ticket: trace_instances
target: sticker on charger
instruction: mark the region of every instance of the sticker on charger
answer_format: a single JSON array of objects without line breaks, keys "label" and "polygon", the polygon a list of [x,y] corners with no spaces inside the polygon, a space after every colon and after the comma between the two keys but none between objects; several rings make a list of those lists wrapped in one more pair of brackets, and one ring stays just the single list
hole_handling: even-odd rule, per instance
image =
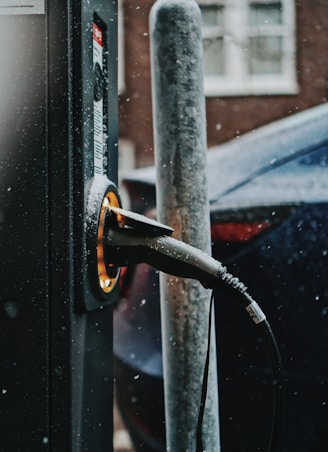
[{"label": "sticker on charger", "polygon": [[32,0],[28,1],[20,0],[0,0],[0,15],[15,15],[38,14],[45,14],[45,0]]},{"label": "sticker on charger", "polygon": [[104,165],[105,152],[104,139],[104,77],[103,73],[104,51],[104,42],[102,29],[95,23],[93,23],[93,60],[94,82],[94,174],[104,174],[105,170]]}]

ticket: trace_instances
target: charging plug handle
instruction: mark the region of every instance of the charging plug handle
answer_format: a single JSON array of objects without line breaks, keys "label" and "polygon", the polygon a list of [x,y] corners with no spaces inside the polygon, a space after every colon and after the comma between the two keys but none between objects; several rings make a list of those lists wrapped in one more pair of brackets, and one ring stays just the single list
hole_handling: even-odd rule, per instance
[{"label": "charging plug handle", "polygon": [[153,236],[147,235],[143,232],[127,227],[122,228],[112,228],[108,230],[105,241],[105,252],[111,264],[119,267],[138,264],[139,263],[146,263],[163,272],[179,277],[197,279],[205,288],[218,288],[228,295],[235,297],[239,297],[246,307],[255,303],[251,297],[247,292],[247,287],[235,277],[233,277],[221,263],[200,250],[194,247],[167,235]]}]

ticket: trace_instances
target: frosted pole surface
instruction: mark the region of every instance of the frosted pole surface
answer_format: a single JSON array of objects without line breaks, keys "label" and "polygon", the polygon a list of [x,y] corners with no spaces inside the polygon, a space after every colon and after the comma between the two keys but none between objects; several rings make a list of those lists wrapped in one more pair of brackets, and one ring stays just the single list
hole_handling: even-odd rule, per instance
[{"label": "frosted pole surface", "polygon": [[[175,229],[175,237],[210,254],[210,229],[206,171],[206,135],[205,102],[203,87],[201,25],[201,13],[195,0],[158,0],[152,8],[150,19],[154,122],[155,156],[157,172],[157,204],[160,221]],[[201,394],[201,388],[207,345],[210,291],[204,289],[197,281],[180,279],[161,273],[161,306],[167,441],[167,450],[176,452],[196,451],[196,430]],[[220,451],[216,358],[214,324],[213,326],[208,392],[203,429],[204,448],[208,451]]]}]

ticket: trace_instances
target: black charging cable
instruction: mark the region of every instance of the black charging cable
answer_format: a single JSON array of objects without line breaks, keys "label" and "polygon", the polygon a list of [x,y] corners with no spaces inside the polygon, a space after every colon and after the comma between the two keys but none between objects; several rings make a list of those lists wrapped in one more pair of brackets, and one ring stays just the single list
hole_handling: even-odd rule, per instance
[{"label": "black charging cable", "polygon": [[[268,450],[270,452],[277,452],[279,449],[280,437],[282,418],[282,392],[283,382],[281,357],[277,343],[268,321],[265,319],[256,324],[260,330],[260,334],[264,340],[270,360],[273,380],[273,414],[270,440]],[[207,349],[202,384],[201,399],[196,432],[196,452],[203,452],[204,450],[202,434],[202,428],[205,409],[208,383],[208,378],[210,355],[211,331],[214,296],[214,289],[211,296],[209,317],[208,340]]]},{"label": "black charging cable", "polygon": [[[106,220],[104,241],[105,259],[106,265],[119,267],[141,263],[146,263],[161,271],[178,277],[191,278],[200,281],[205,288],[219,289],[230,298],[241,302],[263,338],[270,358],[273,379],[274,399],[273,419],[272,424],[269,452],[278,452],[281,424],[281,409],[283,380],[281,358],[278,346],[270,325],[260,307],[247,291],[247,287],[237,278],[228,272],[225,266],[205,253],[185,243],[171,237],[172,229],[156,221],[135,213],[118,208],[110,208]],[[201,452],[203,448],[201,436],[201,428],[205,405],[207,386],[207,375],[206,364],[209,359],[209,342],[204,374],[200,415],[198,420],[197,441],[200,448],[196,452]],[[212,307],[210,313],[210,327],[211,323]]]},{"label": "black charging cable", "polygon": [[209,371],[210,357],[212,322],[212,318],[214,299],[214,291],[213,289],[210,301],[208,330],[207,349],[202,383],[201,398],[199,411],[196,432],[196,452],[203,452],[204,448],[203,443],[203,438],[202,431],[205,409],[207,393],[208,383],[208,375]]}]

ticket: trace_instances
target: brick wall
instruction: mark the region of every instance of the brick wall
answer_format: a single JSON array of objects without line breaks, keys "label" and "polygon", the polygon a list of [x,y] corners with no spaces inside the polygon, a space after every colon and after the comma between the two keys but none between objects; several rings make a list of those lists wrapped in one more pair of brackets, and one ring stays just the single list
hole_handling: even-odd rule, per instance
[{"label": "brick wall", "polygon": [[[326,0],[300,0],[296,2],[297,26],[297,64],[299,91],[298,95],[280,96],[262,96],[207,98],[206,103],[208,146],[212,146],[223,142],[278,118],[295,113],[327,100],[328,64],[328,4]],[[148,20],[153,0],[123,0],[124,19],[125,89],[119,98],[120,112],[120,135],[134,143],[136,155],[136,165],[141,166],[153,164],[153,142],[151,96]]]}]

